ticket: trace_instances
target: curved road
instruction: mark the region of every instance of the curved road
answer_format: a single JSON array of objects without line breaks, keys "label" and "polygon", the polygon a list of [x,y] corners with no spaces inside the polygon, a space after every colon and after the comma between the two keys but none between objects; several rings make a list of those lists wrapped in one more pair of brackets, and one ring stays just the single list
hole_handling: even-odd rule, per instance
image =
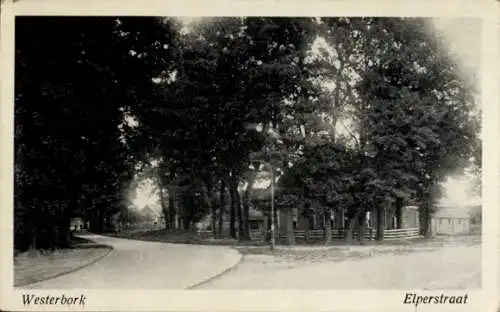
[{"label": "curved road", "polygon": [[169,289],[184,289],[209,279],[240,262],[241,256],[237,251],[227,247],[172,244],[131,240],[95,235],[86,235],[85,238],[100,244],[110,245],[114,248],[107,256],[92,265],[62,276],[26,286],[21,288],[44,289],[96,288],[103,289],[156,289],[160,288]]},{"label": "curved road", "polygon": [[329,261],[299,265],[280,264],[274,261],[262,261],[262,256],[249,255],[233,270],[217,278],[212,278],[239,263],[242,257],[237,251],[227,247],[218,246],[186,245],[140,241],[92,235],[84,237],[98,243],[112,246],[114,250],[104,258],[92,265],[60,277],[30,285],[22,288],[66,289],[75,288],[125,289],[187,289],[210,279],[210,281],[195,288],[208,289],[260,289],[264,288],[287,289],[405,289],[413,288],[442,289],[470,289],[479,288],[481,283],[481,245],[466,246],[460,245],[447,246],[431,251],[421,251],[400,255],[382,255],[357,260]]}]

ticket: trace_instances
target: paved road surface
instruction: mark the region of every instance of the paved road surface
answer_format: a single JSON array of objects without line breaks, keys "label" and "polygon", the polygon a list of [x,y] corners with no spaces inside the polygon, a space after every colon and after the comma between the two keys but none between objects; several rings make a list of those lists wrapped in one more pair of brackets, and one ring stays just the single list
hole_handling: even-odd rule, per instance
[{"label": "paved road surface", "polygon": [[481,245],[445,247],[435,251],[419,252],[395,256],[384,255],[358,260],[312,264],[296,267],[291,267],[259,263],[250,257],[244,259],[242,263],[233,271],[200,287],[206,289],[253,289],[257,288],[280,289],[384,289],[409,289],[413,288],[422,289],[476,289],[481,287]]},{"label": "paved road surface", "polygon": [[[471,289],[480,287],[481,273],[481,245],[465,246],[449,246],[433,251],[422,251],[401,255],[383,255],[357,260],[349,260],[338,262],[306,263],[299,266],[258,262],[259,256],[248,256],[235,269],[224,275],[198,287],[202,289],[252,289],[263,288],[286,289],[409,289],[413,288],[442,289]],[[26,286],[28,288],[61,289],[78,288],[127,289],[150,288],[184,289],[206,280],[220,273],[239,262],[241,256],[234,250],[226,247],[170,244],[139,241],[93,235],[85,237],[99,243],[113,246],[114,250],[102,260],[90,266],[58,278]]]},{"label": "paved road surface", "polygon": [[114,250],[103,259],[92,265],[72,273],[53,279],[30,285],[22,288],[47,289],[91,288],[114,289],[162,288],[179,289],[184,289],[210,278],[220,273],[239,262],[241,255],[231,248],[215,246],[203,246],[157,243],[131,240],[94,235],[89,235],[84,237],[98,243],[112,246]]}]

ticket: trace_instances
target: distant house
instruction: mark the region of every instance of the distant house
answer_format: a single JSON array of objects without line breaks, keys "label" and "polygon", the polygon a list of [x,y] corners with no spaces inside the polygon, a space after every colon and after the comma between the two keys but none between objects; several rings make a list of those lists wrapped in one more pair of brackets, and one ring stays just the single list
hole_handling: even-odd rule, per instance
[{"label": "distant house", "polygon": [[[254,216],[253,221],[250,221],[251,229],[255,230],[259,229],[260,230],[268,228],[270,224],[269,221],[269,215],[271,208],[271,204],[270,200],[271,194],[269,188],[254,188],[250,194],[250,210]],[[279,227],[281,221],[279,207],[277,206],[277,202],[275,199],[275,207],[277,219],[276,222]],[[275,196],[278,196],[278,191],[276,189]]]},{"label": "distant house", "polygon": [[[251,230],[260,230],[264,229],[265,222],[263,213],[254,209],[250,206],[249,213],[249,225]],[[197,231],[203,231],[211,229],[211,218],[212,218],[211,214],[207,214],[207,215],[200,220],[200,221],[195,224]],[[230,227],[230,216],[228,213],[224,213],[223,218],[223,230],[228,231]],[[216,225],[218,228],[219,222],[219,215],[220,211],[218,208],[216,211],[217,219]],[[236,226],[238,226],[238,221],[236,217]]]},{"label": "distant house", "polygon": [[146,205],[140,212],[140,213],[142,217],[145,222],[158,222],[159,218],[161,217],[159,212],[153,209],[148,205]]},{"label": "distant house", "polygon": [[438,206],[438,210],[433,215],[431,223],[432,227],[432,232],[437,235],[450,235],[469,234],[471,231],[471,216],[468,209],[463,209],[455,207],[445,206]]},{"label": "distant house", "polygon": [[[285,230],[286,226],[286,215],[282,210],[287,209],[291,209],[292,227],[297,230],[317,230],[324,229],[325,225],[328,221],[333,229],[344,229],[348,227],[347,210],[343,211],[340,209],[333,209],[328,212],[323,212],[323,209],[318,209],[319,203],[314,202],[298,204],[293,208],[288,204],[282,207],[279,206],[279,201],[275,200],[275,205],[277,221],[277,227],[281,230]],[[394,208],[385,212],[385,229],[414,229],[420,227],[419,218],[419,210],[418,206],[412,205],[406,205],[398,209]],[[271,204],[270,199],[270,191],[267,187],[260,189],[255,189],[252,193],[252,204],[259,210],[264,212],[264,216],[268,216]],[[374,207],[373,210],[366,212],[366,227],[371,228],[376,228],[376,212]],[[275,190],[275,197],[280,197],[280,189]]]},{"label": "distant house", "polygon": [[265,219],[264,214],[260,211],[259,211],[252,207],[250,207],[249,210],[249,226],[251,230],[263,230],[265,227]]}]

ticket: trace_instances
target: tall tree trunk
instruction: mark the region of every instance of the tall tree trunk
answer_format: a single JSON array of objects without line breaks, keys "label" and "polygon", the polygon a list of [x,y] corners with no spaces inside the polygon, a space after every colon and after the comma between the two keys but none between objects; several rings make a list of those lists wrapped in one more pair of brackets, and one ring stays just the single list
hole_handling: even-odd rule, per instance
[{"label": "tall tree trunk", "polygon": [[275,241],[277,241],[279,237],[280,231],[280,223],[278,217],[278,210],[275,204],[274,209],[274,213],[273,217],[274,221],[274,237]]},{"label": "tall tree trunk", "polygon": [[243,215],[241,207],[239,192],[235,192],[238,194],[237,197],[237,203],[236,208],[238,216],[238,235],[240,240],[244,240],[245,239],[244,234],[244,225],[243,227],[244,222]]},{"label": "tall tree trunk", "polygon": [[[178,213],[179,208],[178,210],[177,194],[178,192],[176,176],[176,168],[175,166],[171,166],[169,172],[169,180],[170,186],[169,193],[169,204],[170,226],[171,230],[177,230],[178,224],[178,219],[177,221]],[[172,191],[171,197],[170,195],[170,191]],[[170,201],[171,198],[172,201]]]},{"label": "tall tree trunk", "polygon": [[99,203],[98,208],[98,219],[99,217],[98,224],[98,233],[103,233],[104,231],[104,211],[102,203]]},{"label": "tall tree trunk", "polygon": [[184,225],[185,214],[184,197],[184,190],[180,188],[176,188],[176,196],[175,200],[176,214],[176,218],[175,216],[176,222],[176,227],[181,231],[185,230]]},{"label": "tall tree trunk", "polygon": [[211,224],[212,234],[215,239],[217,236],[217,227],[216,229],[217,224],[216,205],[214,204],[213,197],[213,186],[210,180],[211,179],[204,180],[206,181],[198,180],[200,184],[200,188],[203,195],[203,197],[204,203],[210,212],[211,216],[210,221],[211,219]]},{"label": "tall tree trunk", "polygon": [[384,203],[378,207],[377,212],[377,227],[376,240],[380,241],[384,240],[384,235],[386,224],[386,209],[387,211],[386,205],[388,204]]},{"label": "tall tree trunk", "polygon": [[161,182],[160,178],[158,178],[159,198],[161,210],[164,220],[164,225],[165,229],[168,229],[169,228],[168,224],[169,220],[168,204],[165,201],[164,187],[162,183]]},{"label": "tall tree trunk", "polygon": [[246,189],[244,193],[243,198],[243,233],[242,240],[246,241],[250,241],[251,240],[250,235],[250,228],[249,223],[250,215],[249,217],[250,203],[250,192],[249,188]]},{"label": "tall tree trunk", "polygon": [[345,227],[346,229],[345,222],[346,224],[345,215],[345,208],[340,208],[339,211],[338,223],[339,223],[338,227],[339,229],[346,230]]},{"label": "tall tree trunk", "polygon": [[169,204],[165,203],[165,198],[164,193],[162,189],[160,189],[160,200],[161,214],[163,215],[164,221],[164,225],[165,229],[168,229],[168,205]]},{"label": "tall tree trunk", "polygon": [[332,229],[330,219],[330,214],[329,212],[325,212],[323,215],[324,229],[324,236],[325,244],[329,245],[330,244],[332,243]]},{"label": "tall tree trunk", "polygon": [[209,209],[211,212],[211,223],[212,233],[214,238],[217,237],[217,230],[216,226],[217,220],[216,207],[213,202],[212,199],[212,188],[211,186],[207,186],[207,198],[206,198]]},{"label": "tall tree trunk", "polygon": [[421,210],[422,214],[420,220],[421,218],[421,233],[425,238],[429,238],[432,237],[431,218],[431,200],[426,199],[422,201],[421,205],[422,209]]},{"label": "tall tree trunk", "polygon": [[356,225],[356,217],[352,217],[354,218],[349,218],[347,227],[345,230],[345,240],[349,242],[353,240],[354,238],[353,236],[355,227]]},{"label": "tall tree trunk", "polygon": [[345,240],[348,241],[352,241],[354,238],[354,232],[357,227],[357,225],[361,211],[357,210],[353,216],[348,214],[348,222],[347,227],[345,230]]},{"label": "tall tree trunk", "polygon": [[230,181],[229,189],[230,193],[231,201],[230,199],[231,204],[230,211],[230,237],[235,238],[236,238],[236,218],[237,204],[239,201],[238,191],[237,188],[237,184],[232,181]]},{"label": "tall tree trunk", "polygon": [[[34,250],[38,249],[38,244],[39,244],[38,240],[39,224],[40,220],[39,216],[39,212],[32,208],[39,208],[37,207],[30,207],[35,211],[34,216],[35,218],[26,213],[25,220],[27,227],[26,231],[29,232],[29,236],[31,240],[27,246],[29,248]],[[33,204],[36,205],[36,202]]]},{"label": "tall tree trunk", "polygon": [[310,214],[307,214],[305,218],[304,218],[306,222],[305,221],[306,225],[305,229],[304,234],[305,243],[308,244],[310,241],[310,233],[312,225],[312,222]]},{"label": "tall tree trunk", "polygon": [[32,229],[31,227],[31,237],[32,239],[31,244],[31,248],[35,250],[38,249],[38,226],[36,225],[34,225]]},{"label": "tall tree trunk", "polygon": [[70,246],[71,235],[70,228],[70,219],[68,216],[64,216],[57,226],[59,226],[58,237],[59,247],[62,248],[69,248]]},{"label": "tall tree trunk", "polygon": [[157,168],[156,173],[156,182],[159,192],[159,200],[160,204],[161,212],[164,218],[165,224],[165,228],[168,229],[168,225],[167,227],[168,221],[168,213],[165,201],[163,180],[162,177],[162,167],[161,165]]},{"label": "tall tree trunk", "polygon": [[363,242],[365,238],[366,226],[366,212],[362,211],[358,219],[358,241]]},{"label": "tall tree trunk", "polygon": [[396,223],[396,228],[400,229],[403,228],[403,208],[404,202],[403,200],[398,198],[396,201],[395,205],[396,213],[396,219],[397,225]]},{"label": "tall tree trunk", "polygon": [[221,180],[220,191],[220,199],[219,218],[219,225],[218,223],[219,228],[218,230],[220,238],[221,237],[223,237],[223,225],[225,210],[225,188],[226,188],[224,179]]},{"label": "tall tree trunk", "polygon": [[286,236],[287,238],[286,243],[289,245],[293,245],[296,243],[295,238],[295,234],[293,224],[293,219],[291,207],[290,209],[286,209],[284,210],[286,222],[285,228],[286,226]]},{"label": "tall tree trunk", "polygon": [[191,222],[190,218],[189,218],[186,216],[184,216],[182,220],[184,230],[191,231]]},{"label": "tall tree trunk", "polygon": [[176,215],[175,198],[175,190],[173,186],[168,187],[168,210],[166,214],[166,227],[170,230],[175,230],[175,219]]},{"label": "tall tree trunk", "polygon": [[71,222],[71,217],[72,217],[71,213],[72,209],[75,209],[77,202],[75,196],[70,195],[71,199],[67,202],[62,203],[62,213],[56,216],[55,224],[49,221],[51,225],[51,223],[55,225],[57,230],[53,233],[57,235],[55,244],[60,248],[69,248],[70,244],[71,228],[70,230]]}]

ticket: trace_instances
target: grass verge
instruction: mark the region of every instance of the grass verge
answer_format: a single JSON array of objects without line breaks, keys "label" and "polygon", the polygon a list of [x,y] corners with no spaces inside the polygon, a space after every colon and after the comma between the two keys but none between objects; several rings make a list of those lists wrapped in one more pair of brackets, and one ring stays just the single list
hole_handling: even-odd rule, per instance
[{"label": "grass verge", "polygon": [[73,248],[67,249],[63,249],[52,251],[44,251],[34,250],[25,252],[17,255],[14,259],[14,287],[20,287],[60,276],[77,270],[95,262],[107,255],[112,249],[108,246],[96,244],[88,240],[75,237],[73,240]]},{"label": "grass verge", "polygon": [[453,237],[447,236],[440,236],[427,239],[422,238],[420,239],[394,241],[378,242],[367,241],[362,244],[347,244],[344,242],[338,244],[318,246],[277,246],[273,252],[268,246],[236,246],[235,248],[249,260],[261,262],[284,263],[315,263],[331,261],[357,260],[369,257],[384,255],[402,255],[417,252],[428,252],[436,250],[443,247],[460,246],[473,246],[481,243],[481,238],[478,236],[457,236]]},{"label": "grass verge", "polygon": [[183,244],[210,245],[233,246],[245,246],[249,245],[254,246],[265,246],[266,242],[249,241],[251,242],[242,242],[232,238],[215,238],[208,236],[204,236],[193,233],[185,233],[173,232],[165,230],[153,230],[155,231],[127,232],[109,233],[105,235],[113,237],[123,238],[137,240],[168,243]]}]

